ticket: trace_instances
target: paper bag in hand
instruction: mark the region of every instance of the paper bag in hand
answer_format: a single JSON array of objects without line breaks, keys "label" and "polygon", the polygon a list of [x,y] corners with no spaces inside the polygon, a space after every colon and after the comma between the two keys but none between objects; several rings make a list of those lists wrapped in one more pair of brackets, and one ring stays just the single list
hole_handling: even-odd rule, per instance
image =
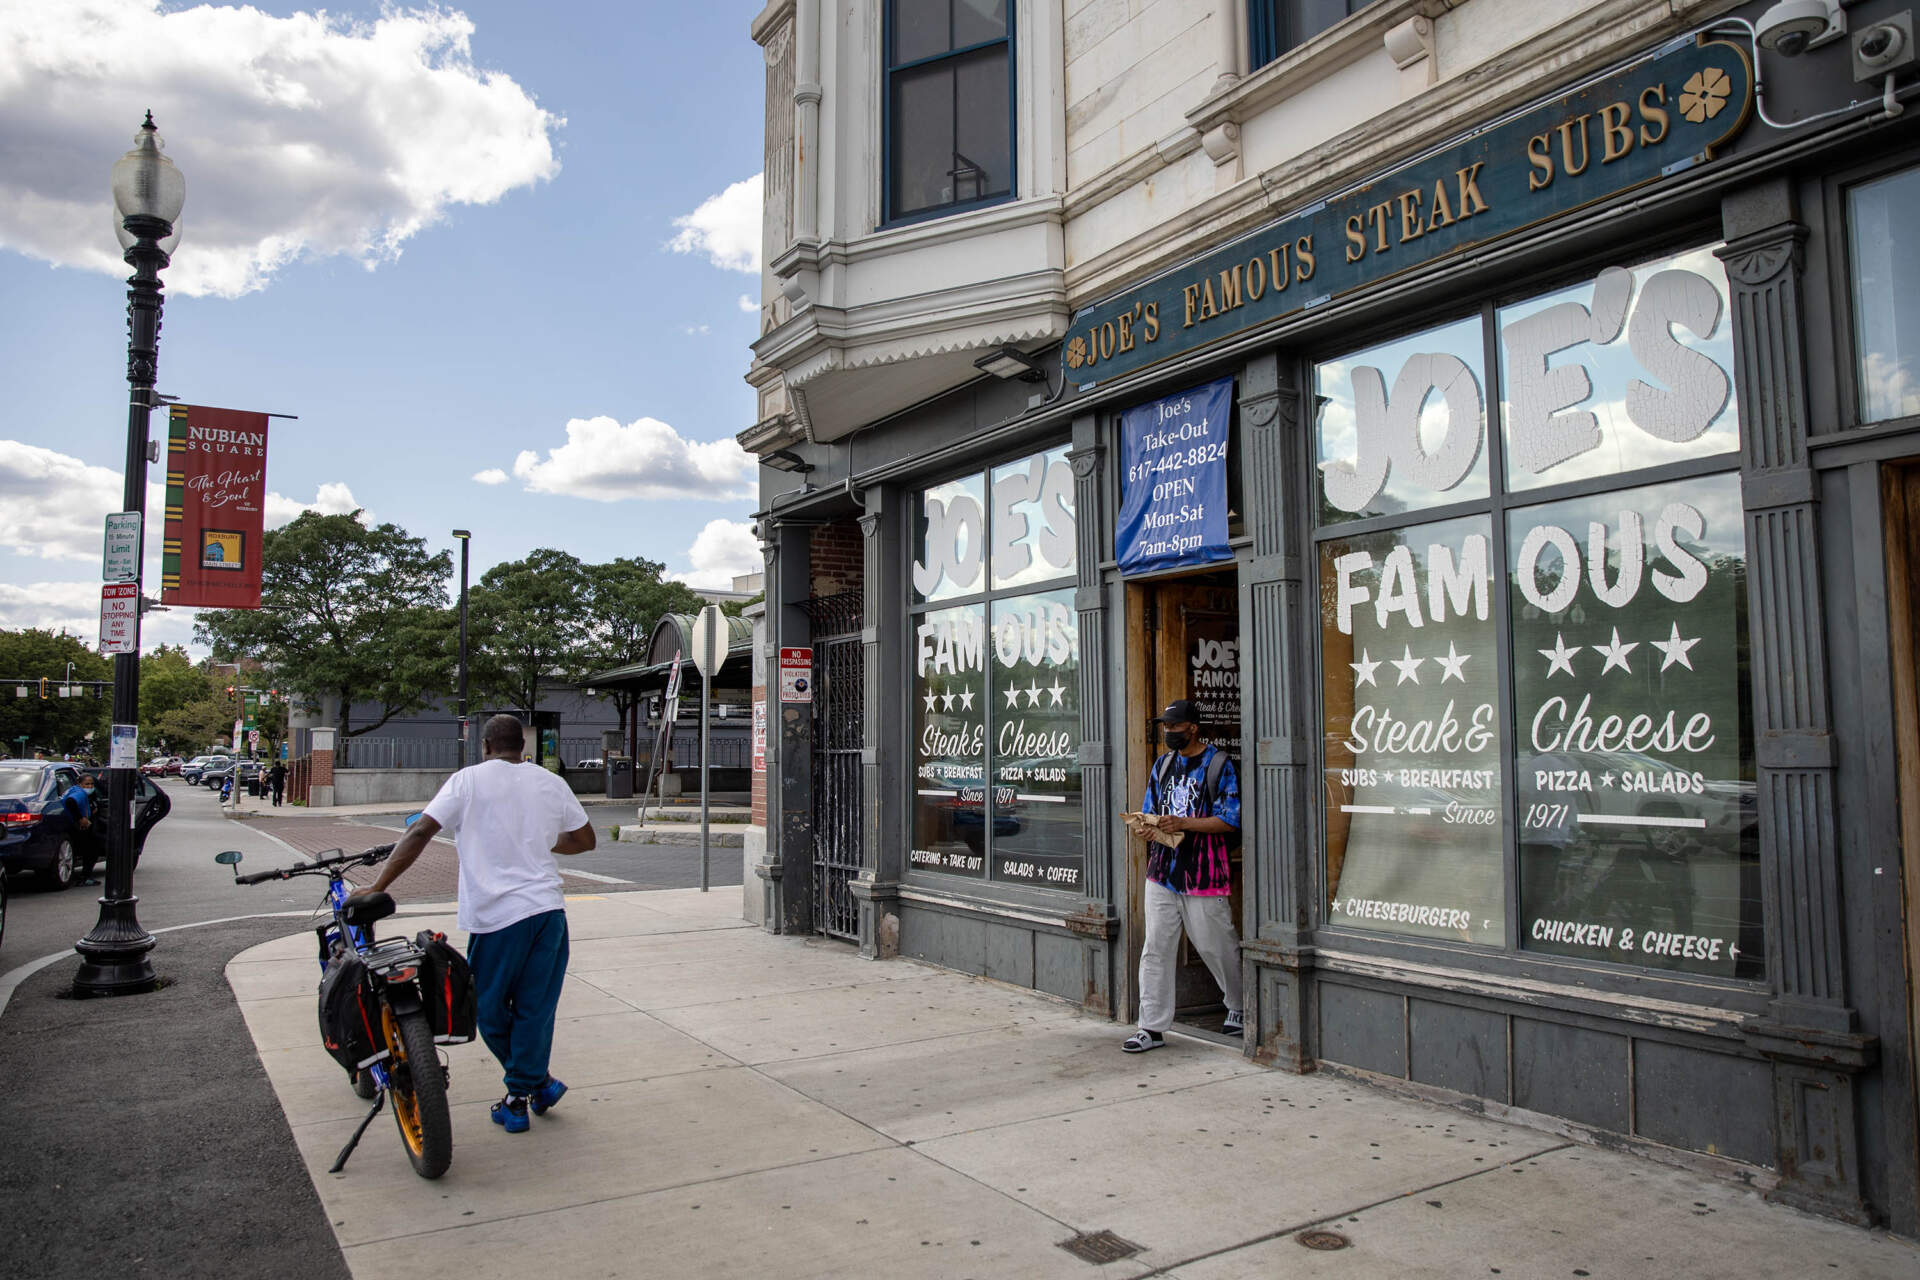
[{"label": "paper bag in hand", "polygon": [[1178,847],[1182,842],[1184,834],[1162,829],[1160,825],[1162,815],[1139,812],[1123,813],[1123,820],[1131,832],[1152,842],[1171,848]]}]

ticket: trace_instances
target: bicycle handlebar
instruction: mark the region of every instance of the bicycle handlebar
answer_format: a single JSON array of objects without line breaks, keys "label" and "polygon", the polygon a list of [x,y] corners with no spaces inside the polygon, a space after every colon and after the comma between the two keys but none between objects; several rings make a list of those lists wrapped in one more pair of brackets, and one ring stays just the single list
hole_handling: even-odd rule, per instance
[{"label": "bicycle handlebar", "polygon": [[391,854],[395,846],[391,843],[373,847],[356,854],[343,854],[337,857],[317,859],[306,863],[298,863],[290,867],[235,877],[236,884],[251,885],[275,879],[286,879],[298,875],[326,872],[335,867],[354,864],[375,865]]}]

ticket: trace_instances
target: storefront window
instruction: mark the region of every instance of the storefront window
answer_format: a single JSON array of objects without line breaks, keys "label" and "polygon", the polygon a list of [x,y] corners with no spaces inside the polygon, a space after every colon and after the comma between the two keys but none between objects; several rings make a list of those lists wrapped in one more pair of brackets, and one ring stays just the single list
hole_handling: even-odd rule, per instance
[{"label": "storefront window", "polygon": [[993,739],[993,877],[1069,890],[1079,890],[1084,866],[1081,779],[1078,755],[1081,737],[1078,627],[1071,589],[993,601],[991,617]]},{"label": "storefront window", "polygon": [[1920,414],[1920,266],[1920,171],[1911,170],[1852,189],[1847,195],[1860,419],[1867,423]]},{"label": "storefront window", "polygon": [[[1320,583],[1327,922],[1333,926],[1441,938],[1720,977],[1761,978],[1764,962],[1748,673],[1744,534],[1726,280],[1710,248],[1597,276],[1594,280],[1320,366]],[[1502,467],[1489,479],[1479,440],[1451,434],[1469,415],[1470,352],[1497,340]],[[1647,485],[1647,469],[1720,455],[1727,471]],[[1483,510],[1443,521],[1398,525],[1390,516],[1479,497]],[[1576,495],[1529,506],[1529,491],[1566,483]],[[1410,400],[1380,391],[1405,377]],[[1518,937],[1510,939],[1506,916],[1517,906]],[[1430,420],[1452,385],[1451,411]]]},{"label": "storefront window", "polygon": [[909,862],[916,869],[1071,891],[1080,890],[1084,873],[1081,783],[1078,620],[1073,601],[1076,543],[1073,476],[1064,445],[925,490],[920,496],[917,556],[913,569],[915,742],[914,843]]},{"label": "storefront window", "polygon": [[1523,945],[1531,949],[1724,976],[1758,977],[1762,959],[1754,762],[1745,693],[1748,671],[1744,535],[1738,476],[1730,473],[1644,489],[1617,491],[1513,511],[1508,524],[1509,600],[1513,658],[1515,777]]},{"label": "storefront window", "polygon": [[1499,338],[1508,488],[1517,490],[1630,472],[1642,468],[1734,451],[1738,446],[1737,406],[1733,395],[1732,323],[1724,267],[1709,249],[1700,249],[1635,268],[1606,270],[1595,281],[1501,309],[1495,319]]},{"label": "storefront window", "polygon": [[1484,498],[1488,495],[1488,465],[1485,453],[1484,345],[1481,320],[1474,317],[1385,343],[1318,365],[1315,370],[1322,522],[1412,512],[1444,504]]},{"label": "storefront window", "polygon": [[1326,850],[1331,920],[1387,931],[1499,945],[1505,937],[1497,663],[1493,615],[1490,522],[1475,518],[1322,542],[1320,564],[1325,742]]},{"label": "storefront window", "polygon": [[994,526],[991,560],[992,587],[996,590],[1058,579],[1075,571],[1074,480],[1065,445],[1057,449],[994,468],[990,476]]},{"label": "storefront window", "polygon": [[915,619],[915,677],[914,681],[916,765],[912,867],[984,877],[987,757],[986,625],[983,606],[974,605],[929,611]]},{"label": "storefront window", "polygon": [[985,588],[984,574],[987,543],[984,476],[972,475],[924,491],[918,509],[917,559],[913,568],[913,597],[916,602],[936,601],[975,594]]}]

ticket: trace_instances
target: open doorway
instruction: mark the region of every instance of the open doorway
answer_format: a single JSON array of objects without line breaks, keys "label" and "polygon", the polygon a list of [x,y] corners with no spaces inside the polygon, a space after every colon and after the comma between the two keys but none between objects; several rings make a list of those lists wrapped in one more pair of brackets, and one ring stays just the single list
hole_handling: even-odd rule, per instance
[{"label": "open doorway", "polygon": [[[1127,714],[1124,724],[1127,809],[1140,807],[1154,760],[1163,749],[1156,717],[1171,702],[1184,698],[1196,704],[1204,737],[1229,754],[1240,771],[1243,805],[1246,799],[1246,776],[1239,757],[1241,726],[1240,619],[1235,572],[1231,568],[1131,583],[1126,592]],[[1175,1028],[1237,1045],[1219,1032],[1225,1007],[1220,990],[1189,939],[1183,939],[1177,956]],[[1144,900],[1149,849],[1143,840],[1129,838],[1124,891],[1128,946],[1126,982],[1128,1015],[1138,1014],[1137,974],[1145,935]],[[1232,915],[1236,925],[1243,920],[1243,855],[1237,847],[1231,854]]]}]

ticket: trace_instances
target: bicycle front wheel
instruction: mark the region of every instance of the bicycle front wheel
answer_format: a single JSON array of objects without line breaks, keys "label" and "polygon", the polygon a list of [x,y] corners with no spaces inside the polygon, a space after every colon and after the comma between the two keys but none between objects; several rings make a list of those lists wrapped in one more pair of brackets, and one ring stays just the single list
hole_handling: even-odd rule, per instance
[{"label": "bicycle front wheel", "polygon": [[430,1027],[423,1012],[397,1014],[387,1011],[388,1037],[394,1060],[389,1065],[391,1082],[389,1090],[394,1116],[413,1169],[421,1177],[434,1180],[450,1167],[452,1151],[451,1124],[446,1094],[446,1080],[439,1063]]}]

